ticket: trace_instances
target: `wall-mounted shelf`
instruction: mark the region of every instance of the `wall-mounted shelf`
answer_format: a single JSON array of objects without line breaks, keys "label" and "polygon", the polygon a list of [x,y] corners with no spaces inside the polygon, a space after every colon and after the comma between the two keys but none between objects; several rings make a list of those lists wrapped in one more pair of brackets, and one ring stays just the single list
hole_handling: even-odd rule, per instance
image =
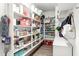
[{"label": "wall-mounted shelf", "polygon": [[14,12],[14,18],[16,19],[20,17],[27,18],[27,19],[31,19],[31,17],[27,16],[24,15],[16,12]]},{"label": "wall-mounted shelf", "polygon": [[28,34],[24,36],[19,36],[19,38],[23,38],[29,36],[31,36],[31,34]]},{"label": "wall-mounted shelf", "polygon": [[[55,30],[54,25],[55,27],[54,19],[55,21],[54,17],[49,17],[51,18],[46,18],[44,21],[44,38],[46,39],[50,39],[50,40],[54,38],[55,34]],[[46,20],[50,22],[45,22]]]},{"label": "wall-mounted shelf", "polygon": [[40,20],[33,19],[35,20],[33,21],[40,22]]},{"label": "wall-mounted shelf", "polygon": [[[31,52],[30,51],[32,51],[33,49],[36,48],[36,46],[37,46],[42,43],[41,42],[44,41],[42,39],[41,31],[40,30],[41,29],[41,26],[40,25],[41,25],[41,21],[40,21],[40,18],[36,19],[35,18],[33,19],[32,17],[30,17],[32,15],[32,12],[34,14],[34,12],[31,11],[31,12],[29,12],[29,14],[30,16],[26,16],[24,14],[17,13],[16,11],[13,11],[13,15],[14,17],[13,18],[15,21],[17,20],[18,21],[18,19],[22,17],[23,18],[27,19],[27,20],[31,19],[30,23],[31,22],[31,25],[30,26],[25,26],[23,27],[23,26],[20,26],[21,24],[19,25],[16,24],[16,25],[14,25],[14,33],[16,34],[14,35],[14,50],[13,53],[15,56],[24,56]],[[22,33],[19,36],[17,31],[19,31],[19,33]],[[32,26],[34,24],[36,25],[35,27]],[[33,46],[34,43],[36,42],[36,44]],[[26,23],[23,23],[23,25]],[[35,38],[33,38],[33,35]],[[18,45],[19,47],[16,46]],[[37,17],[38,15],[36,15]],[[21,20],[19,20],[21,22]],[[34,21],[34,23],[33,22]],[[37,25],[39,25],[37,26]],[[40,34],[38,35],[38,34]],[[26,41],[28,41],[26,42]],[[37,42],[37,41],[39,41]],[[21,44],[22,43],[22,45]],[[23,5],[22,5],[23,6]],[[36,13],[35,13],[36,14]],[[34,17],[35,17],[35,16]],[[39,16],[40,17],[40,16]],[[39,20],[38,19],[39,19]],[[16,23],[16,22],[15,22]],[[38,28],[37,28],[38,27]],[[34,28],[35,28],[35,29]],[[17,33],[16,33],[17,32]],[[16,37],[16,38],[15,38]],[[29,37],[29,38],[28,37]],[[25,42],[25,43],[24,43]],[[20,45],[21,45],[21,46]],[[16,47],[16,48],[15,48]]]},{"label": "wall-mounted shelf", "polygon": [[41,41],[30,49],[25,53],[21,56],[24,56],[26,55],[35,48],[41,43],[44,41],[42,39]]},{"label": "wall-mounted shelf", "polygon": [[[37,41],[41,39],[43,37],[39,37],[41,38],[36,39],[32,42],[30,42],[26,44],[22,47],[14,50],[14,54],[15,53],[24,48]],[[36,46],[43,41],[42,39]],[[22,54],[24,55],[28,53],[27,51],[26,53]],[[33,48],[35,47],[31,48],[32,51]],[[29,49],[29,51],[30,51],[30,50]]]},{"label": "wall-mounted shelf", "polygon": [[30,42],[26,44],[22,47],[17,49],[15,49],[14,53],[15,53],[22,49],[26,47],[34,42],[35,42],[41,39],[43,37],[41,37],[37,39],[32,42]]},{"label": "wall-mounted shelf", "polygon": [[[23,49],[24,47],[26,47],[31,44],[31,42],[29,42],[28,44],[26,44],[20,48],[14,50],[14,53],[18,52],[19,50]],[[32,43],[33,43],[33,42]]]}]

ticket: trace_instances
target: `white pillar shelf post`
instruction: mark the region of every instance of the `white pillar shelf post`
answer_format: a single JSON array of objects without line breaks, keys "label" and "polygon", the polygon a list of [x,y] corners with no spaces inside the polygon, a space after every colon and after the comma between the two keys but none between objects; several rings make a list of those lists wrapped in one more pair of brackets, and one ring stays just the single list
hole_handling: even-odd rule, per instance
[{"label": "white pillar shelf post", "polygon": [[59,22],[58,18],[59,14],[59,9],[57,5],[55,8],[55,37],[59,37],[59,34],[57,30],[56,29],[57,26],[59,26]]}]

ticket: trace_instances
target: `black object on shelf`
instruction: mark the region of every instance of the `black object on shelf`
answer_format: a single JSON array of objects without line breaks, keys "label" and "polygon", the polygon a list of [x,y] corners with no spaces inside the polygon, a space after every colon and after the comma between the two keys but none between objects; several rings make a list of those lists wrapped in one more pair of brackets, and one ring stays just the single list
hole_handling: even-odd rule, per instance
[{"label": "black object on shelf", "polygon": [[20,21],[16,20],[16,25],[20,25]]}]

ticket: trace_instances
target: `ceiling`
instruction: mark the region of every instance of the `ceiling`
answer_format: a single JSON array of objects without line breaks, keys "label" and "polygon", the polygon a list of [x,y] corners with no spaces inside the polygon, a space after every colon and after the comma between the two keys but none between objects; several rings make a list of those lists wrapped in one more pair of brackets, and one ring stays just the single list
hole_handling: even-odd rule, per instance
[{"label": "ceiling", "polygon": [[55,3],[35,3],[34,5],[38,8],[44,11],[49,11],[47,10],[51,11],[49,10],[54,10],[56,5]]},{"label": "ceiling", "polygon": [[58,3],[58,7],[59,6],[61,10],[67,10],[71,9],[76,6],[76,3]]},{"label": "ceiling", "polygon": [[66,10],[71,9],[77,4],[75,3],[34,3],[35,6],[40,9],[44,11],[48,11],[55,10],[55,6],[59,6],[61,10]]}]

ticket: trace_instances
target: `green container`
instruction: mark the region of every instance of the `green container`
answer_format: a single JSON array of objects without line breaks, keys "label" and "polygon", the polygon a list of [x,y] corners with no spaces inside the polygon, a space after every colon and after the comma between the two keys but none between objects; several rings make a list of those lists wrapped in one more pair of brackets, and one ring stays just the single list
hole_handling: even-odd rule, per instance
[{"label": "green container", "polygon": [[22,56],[24,53],[24,49],[23,49],[19,51],[15,53],[14,52],[14,56]]}]

